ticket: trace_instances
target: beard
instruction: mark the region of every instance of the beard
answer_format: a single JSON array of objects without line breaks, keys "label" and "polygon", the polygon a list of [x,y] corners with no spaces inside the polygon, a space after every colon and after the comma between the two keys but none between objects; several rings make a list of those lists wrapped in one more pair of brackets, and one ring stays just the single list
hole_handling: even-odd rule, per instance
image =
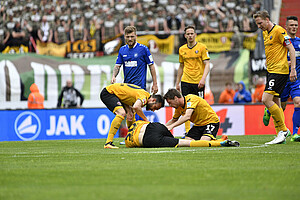
[{"label": "beard", "polygon": [[149,103],[146,105],[146,109],[147,111],[150,110],[150,109],[153,104],[151,103]]}]

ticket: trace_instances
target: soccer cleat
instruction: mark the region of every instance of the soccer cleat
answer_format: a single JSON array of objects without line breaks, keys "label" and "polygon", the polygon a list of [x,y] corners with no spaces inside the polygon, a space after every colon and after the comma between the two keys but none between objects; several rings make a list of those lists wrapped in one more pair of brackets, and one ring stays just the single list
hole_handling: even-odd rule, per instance
[{"label": "soccer cleat", "polygon": [[228,136],[226,135],[222,135],[221,140],[225,140],[224,141],[228,139]]},{"label": "soccer cleat", "polygon": [[226,147],[239,147],[240,145],[241,144],[237,141],[226,140],[222,142],[220,142],[221,146]]},{"label": "soccer cleat", "polygon": [[290,140],[292,142],[300,142],[300,136],[296,134],[294,134]]},{"label": "soccer cleat", "polygon": [[264,144],[285,144],[286,142],[286,137],[288,137],[289,130],[285,131],[280,131],[276,137],[271,141]]},{"label": "soccer cleat", "polygon": [[114,142],[109,142],[104,145],[104,149],[117,149],[120,148],[116,146],[112,143]]},{"label": "soccer cleat", "polygon": [[270,117],[270,113],[269,113],[267,108],[265,107],[264,113],[263,120],[264,125],[267,126],[269,125]]}]

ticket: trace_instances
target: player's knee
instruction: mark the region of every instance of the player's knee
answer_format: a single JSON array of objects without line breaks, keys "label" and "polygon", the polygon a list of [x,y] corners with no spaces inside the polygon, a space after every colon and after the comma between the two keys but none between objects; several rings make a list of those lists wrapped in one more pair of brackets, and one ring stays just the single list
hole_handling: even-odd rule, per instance
[{"label": "player's knee", "polygon": [[119,109],[114,113],[117,115],[119,115],[125,118],[126,114],[125,110],[123,109]]},{"label": "player's knee", "polygon": [[293,99],[294,103],[294,107],[295,107],[299,108],[300,106],[300,97],[296,97]]}]

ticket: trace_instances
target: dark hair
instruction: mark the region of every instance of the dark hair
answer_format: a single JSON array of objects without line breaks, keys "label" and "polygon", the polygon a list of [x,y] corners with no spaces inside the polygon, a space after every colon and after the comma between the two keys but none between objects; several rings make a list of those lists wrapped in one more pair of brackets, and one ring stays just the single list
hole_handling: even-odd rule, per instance
[{"label": "dark hair", "polygon": [[157,94],[152,94],[151,97],[156,99],[156,103],[161,103],[161,107],[164,107],[165,102],[163,97],[161,96],[163,95]]},{"label": "dark hair", "polygon": [[189,25],[185,27],[184,32],[185,34],[186,32],[186,30],[189,29],[193,29],[195,32],[195,26],[191,25]]},{"label": "dark hair", "polygon": [[132,32],[136,33],[136,31],[137,31],[135,26],[127,26],[124,30],[125,35],[128,34],[132,33]]},{"label": "dark hair", "polygon": [[288,16],[286,19],[286,23],[287,25],[289,20],[293,20],[298,22],[298,18],[295,16]]},{"label": "dark hair", "polygon": [[253,17],[255,19],[259,17],[260,17],[265,20],[266,18],[270,19],[270,15],[269,15],[268,11],[264,10],[260,11],[259,11],[254,14]]},{"label": "dark hair", "polygon": [[173,100],[175,96],[179,98],[183,97],[182,96],[181,93],[177,90],[173,88],[169,89],[167,93],[164,95],[164,99],[169,99]]}]

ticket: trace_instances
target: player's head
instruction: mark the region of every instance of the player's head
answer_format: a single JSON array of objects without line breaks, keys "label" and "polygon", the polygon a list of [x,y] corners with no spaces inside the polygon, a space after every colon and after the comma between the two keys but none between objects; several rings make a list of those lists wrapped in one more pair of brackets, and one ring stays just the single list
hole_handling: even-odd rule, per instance
[{"label": "player's head", "polygon": [[136,31],[136,27],[132,26],[128,26],[124,29],[124,33],[125,43],[131,48],[135,45],[137,36],[136,33],[137,29]]},{"label": "player's head", "polygon": [[71,80],[67,80],[66,82],[66,86],[69,88],[70,88],[74,85],[73,84]]},{"label": "player's head", "polygon": [[295,16],[288,16],[286,20],[286,29],[289,36],[295,37],[298,29],[298,18]]},{"label": "player's head", "polygon": [[265,10],[261,10],[263,11],[259,11],[253,15],[253,17],[258,27],[259,28],[263,30],[263,31],[267,30],[271,23],[270,21],[270,17],[269,13]]},{"label": "player's head", "polygon": [[196,36],[197,34],[195,32],[195,27],[191,25],[187,25],[189,26],[185,27],[184,31],[184,35],[187,40],[187,42],[191,42],[195,41]]},{"label": "player's head", "polygon": [[180,102],[179,99],[183,97],[182,96],[181,93],[177,90],[173,88],[172,88],[167,91],[167,92],[164,96],[164,98],[168,103],[171,107],[178,108],[180,106]]},{"label": "player's head", "polygon": [[146,107],[146,110],[150,110],[153,111],[158,110],[162,107],[164,107],[164,97],[163,99],[162,95],[157,94],[153,94],[153,96],[152,94],[148,100]]}]

